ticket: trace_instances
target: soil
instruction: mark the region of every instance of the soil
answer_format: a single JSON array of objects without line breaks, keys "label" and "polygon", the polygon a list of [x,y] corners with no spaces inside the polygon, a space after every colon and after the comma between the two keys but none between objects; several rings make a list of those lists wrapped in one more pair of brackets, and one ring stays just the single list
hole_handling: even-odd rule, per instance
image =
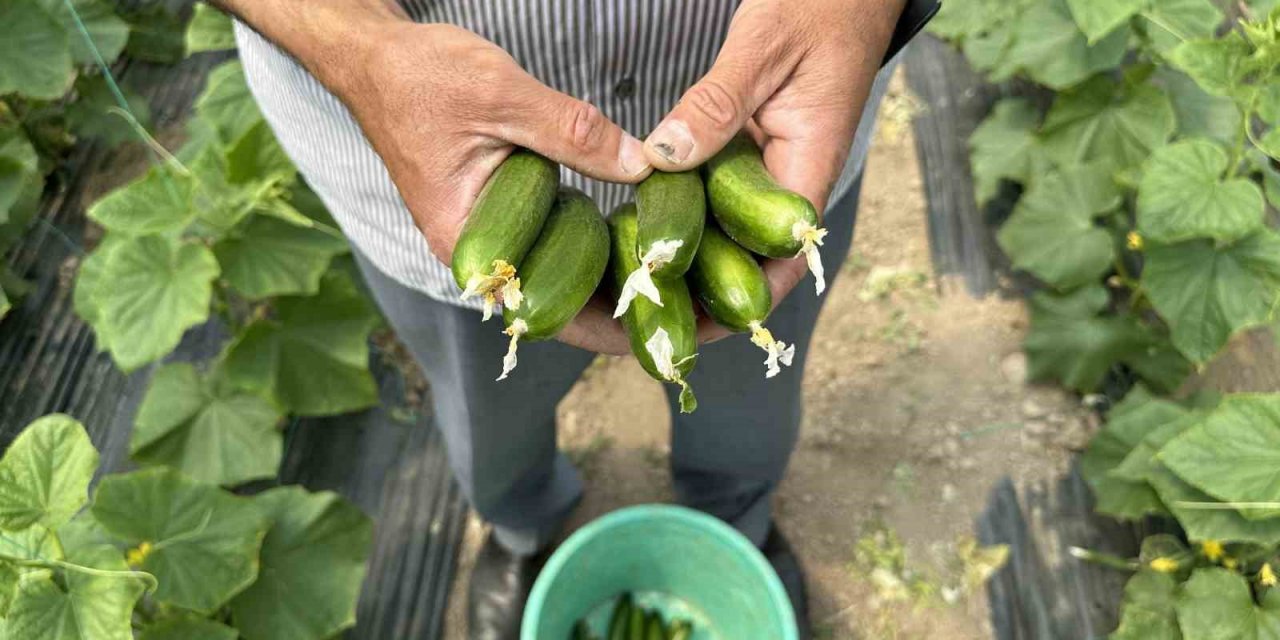
[{"label": "soil", "polygon": [[[899,78],[882,108],[880,130],[868,162],[854,248],[818,322],[807,370],[801,439],[776,500],[776,516],[809,572],[812,616],[820,638],[989,638],[991,634],[981,577],[990,564],[970,548],[973,523],[994,484],[1005,475],[1022,484],[1061,474],[1071,449],[1081,447],[1095,426],[1077,398],[1054,389],[1025,385],[1025,360],[1019,351],[1027,320],[1021,301],[992,298],[977,300],[931,275],[923,189],[908,121],[920,109]],[[583,469],[588,490],[570,528],[624,505],[673,500],[666,462],[670,422],[659,386],[630,358],[600,358],[559,407],[561,445]],[[466,575],[484,531],[482,523],[472,518],[451,601],[446,637],[464,638]]]}]

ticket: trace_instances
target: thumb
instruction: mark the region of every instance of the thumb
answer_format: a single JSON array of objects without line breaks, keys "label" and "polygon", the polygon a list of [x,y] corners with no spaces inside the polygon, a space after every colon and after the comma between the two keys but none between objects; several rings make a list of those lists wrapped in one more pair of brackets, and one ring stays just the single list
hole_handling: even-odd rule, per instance
[{"label": "thumb", "polygon": [[741,130],[757,109],[775,93],[795,65],[784,45],[761,44],[776,41],[776,37],[761,39],[758,28],[736,24],[740,21],[736,20],[711,70],[682,96],[679,102],[645,141],[645,154],[656,169],[666,171],[681,171],[699,166],[725,146],[732,137]]},{"label": "thumb", "polygon": [[511,100],[502,111],[506,122],[499,124],[498,131],[503,139],[541,154],[584,175],[600,180],[623,183],[638,182],[650,173],[651,167],[643,152],[643,144],[605,116],[596,106],[554,90],[526,74],[522,74],[515,87],[509,94]]}]

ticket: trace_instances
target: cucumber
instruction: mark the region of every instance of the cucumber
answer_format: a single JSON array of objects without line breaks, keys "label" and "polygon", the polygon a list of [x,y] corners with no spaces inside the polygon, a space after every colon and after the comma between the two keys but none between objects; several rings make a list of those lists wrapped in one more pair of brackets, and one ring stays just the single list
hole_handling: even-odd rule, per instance
[{"label": "cucumber", "polygon": [[763,270],[752,255],[737,244],[714,225],[708,225],[693,263],[686,277],[694,294],[709,316],[722,326],[736,333],[751,332],[751,341],[766,352],[766,377],[771,378],[780,373],[781,365],[790,366],[794,356],[794,346],[775,339],[764,323],[772,309],[772,301],[769,283]]},{"label": "cucumber", "polygon": [[630,594],[623,594],[618,600],[612,613],[608,631],[607,640],[626,640],[631,611],[633,606]]},{"label": "cucumber", "polygon": [[[682,413],[690,413],[696,409],[696,400],[686,378],[696,363],[696,325],[691,296],[683,278],[654,281],[665,302],[661,307],[645,298],[636,298],[622,317],[622,324],[627,333],[633,353],[649,375],[660,381],[675,383],[682,387],[680,399]],[[616,294],[622,290],[629,276],[641,263],[635,251],[637,232],[637,216],[634,204],[624,204],[612,214],[609,223],[612,247],[610,254],[610,268]]]},{"label": "cucumber", "polygon": [[667,279],[680,277],[688,270],[701,239],[706,217],[706,196],[701,177],[696,170],[672,173],[654,172],[636,187],[636,205],[638,222],[637,249],[640,265],[630,276],[620,295],[614,317],[620,317],[637,294],[645,296],[656,304],[663,304],[653,279]]},{"label": "cucumber", "polygon": [[521,300],[517,269],[536,240],[554,200],[558,183],[558,166],[553,162],[531,151],[518,149],[505,160],[492,175],[477,198],[464,224],[454,250],[451,265],[453,276],[458,286],[463,289],[462,299],[480,296],[485,300],[484,319],[488,320],[499,301],[510,307],[519,308]]},{"label": "cucumber", "polygon": [[648,616],[646,627],[646,634],[643,640],[666,640],[666,630],[660,613],[655,611],[651,611]]},{"label": "cucumber", "polygon": [[628,624],[628,640],[646,640],[645,636],[647,617],[645,610],[638,606],[633,606],[630,612]]},{"label": "cucumber", "polygon": [[815,285],[818,295],[825,291],[825,281],[819,251],[827,230],[819,228],[817,211],[806,198],[779,185],[767,171],[760,150],[751,138],[741,132],[705,164],[706,186],[713,215],[725,233],[740,245],[757,254],[772,258],[790,258],[804,256],[815,277]]},{"label": "cucumber", "polygon": [[668,637],[669,640],[689,640],[692,636],[692,625],[686,620],[679,620],[674,622],[671,626]]},{"label": "cucumber", "polygon": [[586,621],[579,620],[575,625],[571,636],[572,640],[591,640],[595,637],[590,632],[589,628],[585,622]]},{"label": "cucumber", "polygon": [[504,380],[516,366],[518,342],[546,340],[558,334],[584,307],[599,284],[607,267],[610,248],[609,233],[599,209],[585,193],[569,187],[562,186],[535,243],[520,265],[522,302],[518,309],[508,305],[504,310],[505,332],[511,339],[499,381]]}]

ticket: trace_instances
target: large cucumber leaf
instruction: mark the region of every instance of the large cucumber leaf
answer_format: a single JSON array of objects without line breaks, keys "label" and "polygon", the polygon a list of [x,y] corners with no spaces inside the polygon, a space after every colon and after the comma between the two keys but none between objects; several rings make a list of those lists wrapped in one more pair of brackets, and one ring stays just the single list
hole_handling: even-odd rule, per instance
[{"label": "large cucumber leaf", "polygon": [[1233,145],[1240,128],[1241,116],[1235,103],[1230,99],[1209,94],[1187,75],[1168,67],[1159,67],[1154,74],[1155,81],[1170,97],[1175,112],[1178,132],[1183,137],[1207,137],[1225,145]]},{"label": "large cucumber leaf", "polygon": [[[66,571],[59,582],[52,570],[36,570],[22,575],[2,628],[2,637],[26,640],[133,640],[131,619],[134,606],[145,590],[145,584],[140,578],[93,575],[76,571]],[[67,560],[74,564],[107,571],[124,571],[128,569],[119,551],[105,544],[68,553]]]},{"label": "large cucumber leaf", "polygon": [[99,456],[82,424],[67,416],[55,413],[36,420],[26,427],[10,445],[0,462],[0,530],[13,531],[25,529],[34,524],[56,528],[66,523],[88,500],[88,486],[98,465]]},{"label": "large cucumber leaf", "polygon": [[236,48],[232,20],[228,15],[204,2],[195,3],[193,15],[187,27],[185,36],[186,52],[188,56],[200,52],[228,50]]},{"label": "large cucumber leaf", "polygon": [[1224,542],[1256,543],[1262,545],[1275,545],[1280,543],[1280,518],[1257,520],[1246,519],[1238,510],[1218,508],[1216,499],[1187,483],[1161,464],[1156,466],[1148,474],[1148,479],[1161,501],[1176,518],[1191,541],[1213,540]]},{"label": "large cucumber leaf", "polygon": [[1222,24],[1224,16],[1212,0],[1149,0],[1141,13],[1146,32],[1154,48],[1161,53],[1167,53],[1183,42],[1190,39],[1212,37],[1218,26]]},{"label": "large cucumber leaf", "polygon": [[321,280],[333,257],[346,251],[347,245],[344,239],[318,230],[295,226],[271,217],[255,216],[229,237],[213,246],[223,274],[233,288],[250,300],[282,295],[312,295],[318,292]]},{"label": "large cucumber leaf", "polygon": [[269,524],[263,514],[246,498],[237,497],[212,485],[198,483],[170,469],[154,468],[103,478],[96,492],[92,508],[93,515],[106,531],[135,548],[134,554],[141,558],[139,569],[154,574],[159,584],[154,596],[157,601],[205,613],[213,612],[258,578],[258,553]]},{"label": "large cucumber leaf", "polygon": [[1123,60],[1129,35],[1129,28],[1117,28],[1096,43],[1091,45],[1072,17],[1065,0],[1042,0],[1031,5],[1018,19],[1013,42],[1007,54],[1012,63],[1023,73],[1036,82],[1057,90],[1065,89],[1076,85],[1097,73],[1114,68]]},{"label": "large cucumber leaf", "polygon": [[236,629],[211,620],[191,618],[165,620],[146,627],[138,637],[138,640],[237,640],[240,636]]},{"label": "large cucumber leaf", "polygon": [[1061,166],[1069,166],[1083,162],[1102,162],[1120,171],[1140,165],[1154,149],[1162,145],[1173,135],[1176,125],[1173,107],[1169,97],[1155,85],[1145,84],[1126,89],[1106,76],[1095,76],[1079,86],[1057,95],[1044,121],[1042,132],[1045,148],[1054,162]]},{"label": "large cucumber leaf", "polygon": [[[112,110],[119,105],[102,75],[81,75],[75,84],[77,99],[67,106],[65,113],[68,126],[77,137],[98,140],[109,146],[139,139],[139,135],[119,113]],[[119,87],[126,100],[131,114],[144,127],[150,126],[150,108],[146,99],[125,86]]]},{"label": "large cucumber leaf", "polygon": [[[71,0],[71,4],[101,57],[109,64],[117,58],[123,50],[129,38],[129,26],[123,19],[116,15],[110,4],[101,0]],[[96,57],[80,32],[72,13],[67,7],[66,0],[37,0],[47,13],[61,23],[66,34],[72,58],[77,65],[93,65],[96,61]]]},{"label": "large cucumber leaf", "polygon": [[168,364],[155,373],[137,414],[130,447],[134,459],[149,464],[167,465],[205,483],[233,485],[253,479],[274,476],[278,470],[283,447],[283,437],[277,426],[280,415],[270,403],[256,395],[234,390],[214,379],[203,379],[191,364]]},{"label": "large cucumber leaf", "polygon": [[1036,181],[1018,203],[1011,217],[1000,229],[997,238],[1001,247],[1017,267],[1027,271],[1060,290],[1068,290],[1099,280],[1111,267],[1115,254],[1112,238],[1108,231],[1094,224],[1094,218],[1115,208],[1121,203],[1120,191],[1105,168],[1096,165],[1078,167],[1052,172]]},{"label": "large cucumber leaf", "polygon": [[228,145],[235,141],[262,119],[262,115],[248,87],[241,64],[238,60],[221,64],[210,72],[205,89],[196,100],[195,109],[200,119],[212,125],[222,143]]},{"label": "large cucumber leaf", "polygon": [[0,95],[12,93],[37,99],[50,100],[60,97],[70,86],[74,72],[67,31],[35,0],[6,0],[0,4]]},{"label": "large cucumber leaf", "polygon": [[1239,574],[1222,568],[1205,568],[1195,570],[1178,595],[1176,607],[1178,621],[1184,637],[1188,640],[1230,639],[1235,640],[1274,640],[1280,637],[1280,592],[1272,588],[1262,594],[1260,605],[1256,604],[1248,582]]},{"label": "large cucumber leaf", "polygon": [[177,345],[186,329],[207,321],[212,293],[212,284],[218,273],[218,265],[211,251],[201,244],[185,243],[165,236],[146,236],[122,241],[107,253],[93,293],[98,317],[94,329],[121,369],[130,371],[170,353]]},{"label": "large cucumber leaf", "polygon": [[[1280,502],[1280,477],[1276,474],[1280,466],[1280,395],[1243,394],[1228,396],[1219,407],[1202,422],[1173,439],[1159,452],[1162,463],[1184,480],[1218,499],[1228,502]],[[1280,508],[1242,509],[1241,514],[1256,519],[1280,516]]]},{"label": "large cucumber leaf", "polygon": [[246,640],[324,640],[353,625],[355,621],[355,610],[372,537],[372,522],[358,509],[336,494],[328,492],[310,494],[300,487],[280,487],[255,496],[254,503],[271,518],[272,525],[262,546],[260,578],[253,585],[233,599],[230,606],[234,622]]},{"label": "large cucumber leaf", "polygon": [[268,394],[290,413],[301,415],[327,415],[365,408],[377,402],[376,386],[368,369],[368,336],[379,321],[377,315],[350,277],[339,271],[332,271],[322,279],[319,293],[310,297],[285,297],[278,300],[276,317],[255,322],[239,335],[229,348],[225,362],[225,373],[238,387]]},{"label": "large cucumber leaf", "polygon": [[1131,577],[1125,585],[1119,626],[1108,639],[1113,640],[1182,640],[1177,620],[1175,607],[1178,584],[1171,575],[1150,570],[1142,570]]},{"label": "large cucumber leaf", "polygon": [[1192,362],[1205,362],[1211,358],[1239,331],[1266,323],[1280,301],[1280,235],[1265,229],[1229,245],[1217,246],[1208,240],[1196,240],[1169,245],[1150,245],[1141,284],[1155,308],[1171,327],[1173,344]]},{"label": "large cucumber leaf", "polygon": [[980,207],[995,196],[1001,178],[1027,185],[1050,169],[1051,163],[1037,133],[1041,117],[1035,106],[1025,99],[1011,98],[996,103],[991,114],[978,126],[969,139],[975,194]]},{"label": "large cucumber leaf", "polygon": [[1104,429],[1091,440],[1081,460],[1083,476],[1095,491],[1098,511],[1121,518],[1137,519],[1151,513],[1164,513],[1164,507],[1152,487],[1145,481],[1137,481],[1121,477],[1113,473],[1146,437],[1159,428],[1182,417],[1187,411],[1172,402],[1150,398],[1141,391],[1126,399],[1126,404],[1113,411]]},{"label": "large cucumber leaf", "polygon": [[1028,356],[1028,377],[1032,380],[1057,380],[1074,389],[1086,392],[1095,390],[1111,367],[1132,358],[1142,356],[1153,344],[1149,331],[1129,318],[1097,316],[1107,300],[1106,291],[1099,284],[1060,295],[1043,292],[1032,298],[1030,329],[1024,341],[1024,348]]},{"label": "large cucumber leaf", "polygon": [[113,191],[89,207],[87,215],[109,230],[130,235],[146,235],[181,229],[196,215],[192,203],[192,193],[195,188],[194,181],[187,175],[158,168]]},{"label": "large cucumber leaf", "polygon": [[1081,31],[1085,34],[1090,44],[1094,44],[1126,23],[1141,10],[1148,0],[1067,0],[1071,15]]},{"label": "large cucumber leaf", "polygon": [[1187,139],[1155,150],[1147,162],[1139,187],[1137,203],[1137,227],[1148,239],[1165,243],[1201,238],[1227,242],[1239,239],[1262,227],[1265,208],[1263,193],[1253,181],[1244,177],[1223,179],[1229,163],[1228,154],[1214,142],[1204,139]]}]

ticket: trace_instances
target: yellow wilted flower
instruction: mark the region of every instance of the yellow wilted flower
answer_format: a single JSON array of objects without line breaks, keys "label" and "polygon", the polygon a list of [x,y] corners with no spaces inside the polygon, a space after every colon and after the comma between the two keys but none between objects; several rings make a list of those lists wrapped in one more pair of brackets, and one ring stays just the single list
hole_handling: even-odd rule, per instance
[{"label": "yellow wilted flower", "polygon": [[1179,567],[1179,563],[1174,559],[1166,557],[1157,557],[1149,562],[1149,567],[1153,570],[1163,573],[1171,573],[1177,571]]},{"label": "yellow wilted flower", "polygon": [[1135,251],[1141,251],[1144,245],[1144,241],[1141,235],[1135,231],[1130,231],[1126,237],[1126,244],[1129,249]]},{"label": "yellow wilted flower", "polygon": [[1216,540],[1206,540],[1200,543],[1202,553],[1208,560],[1216,562],[1224,556],[1224,549],[1222,543]]},{"label": "yellow wilted flower", "polygon": [[1268,563],[1264,563],[1259,573],[1258,579],[1260,584],[1264,586],[1275,586],[1277,583],[1277,577],[1270,564]]},{"label": "yellow wilted flower", "polygon": [[139,566],[144,562],[151,552],[153,548],[151,542],[144,541],[135,548],[129,550],[126,555],[126,561],[131,566]]}]

